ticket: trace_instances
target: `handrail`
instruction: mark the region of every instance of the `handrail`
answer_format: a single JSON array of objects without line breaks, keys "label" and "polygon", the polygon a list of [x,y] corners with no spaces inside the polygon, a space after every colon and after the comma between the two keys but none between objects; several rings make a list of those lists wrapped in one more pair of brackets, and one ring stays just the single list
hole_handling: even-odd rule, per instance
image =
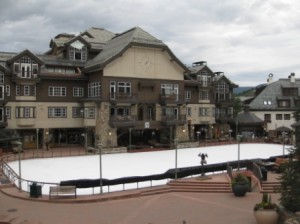
[{"label": "handrail", "polygon": [[233,178],[232,171],[232,166],[229,165],[229,163],[227,163],[227,173],[231,180]]},{"label": "handrail", "polygon": [[253,165],[252,170],[253,174],[257,177],[260,183],[262,183],[262,174],[261,169],[259,165],[257,163],[253,162]]}]

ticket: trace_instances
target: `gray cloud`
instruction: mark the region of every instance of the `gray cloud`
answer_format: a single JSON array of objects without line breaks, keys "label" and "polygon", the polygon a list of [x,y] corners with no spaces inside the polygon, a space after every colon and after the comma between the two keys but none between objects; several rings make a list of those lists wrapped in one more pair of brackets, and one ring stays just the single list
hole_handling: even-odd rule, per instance
[{"label": "gray cloud", "polygon": [[90,27],[101,27],[116,33],[123,32],[135,26],[139,26],[166,43],[180,60],[188,65],[195,61],[206,60],[213,71],[223,71],[231,80],[240,85],[253,85],[264,83],[268,74],[272,72],[275,80],[281,77],[287,77],[290,72],[299,72],[300,66],[298,60],[300,53],[299,39],[300,35],[300,22],[297,17],[300,10],[300,2],[293,0],[286,1],[280,0],[191,0],[187,1],[177,0],[116,0],[112,1],[106,0],[53,0],[49,1],[43,0],[0,0],[0,51],[19,52],[26,49],[39,53],[48,51],[50,39],[60,33],[77,33],[82,32]]}]

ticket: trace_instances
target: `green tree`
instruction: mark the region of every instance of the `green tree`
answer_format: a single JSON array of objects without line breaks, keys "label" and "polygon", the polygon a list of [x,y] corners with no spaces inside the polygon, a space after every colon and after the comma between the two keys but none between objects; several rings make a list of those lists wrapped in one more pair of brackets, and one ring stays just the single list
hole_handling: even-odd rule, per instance
[{"label": "green tree", "polygon": [[294,118],[296,122],[300,121],[300,107],[298,107],[294,113],[293,111],[293,118]]},{"label": "green tree", "polygon": [[234,119],[242,110],[243,112],[243,107],[242,102],[239,97],[235,97],[234,102],[233,109],[233,113]]},{"label": "green tree", "polygon": [[[297,125],[295,135],[296,133],[296,142],[297,140],[296,146],[291,148],[289,153],[291,158],[289,162],[282,167],[282,172],[279,179],[281,184],[280,189],[281,196],[280,201],[281,205],[291,212],[295,212],[300,211],[300,143],[299,145],[300,138],[299,140],[300,134],[300,126],[298,126]],[[292,158],[294,159],[296,160],[292,160]]]}]

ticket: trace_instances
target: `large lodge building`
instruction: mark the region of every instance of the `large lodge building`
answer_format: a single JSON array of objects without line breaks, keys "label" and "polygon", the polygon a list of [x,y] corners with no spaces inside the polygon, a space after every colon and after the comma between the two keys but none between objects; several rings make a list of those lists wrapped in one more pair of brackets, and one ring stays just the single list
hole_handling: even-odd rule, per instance
[{"label": "large lodge building", "polygon": [[104,29],[92,28],[77,35],[63,33],[58,35],[50,41],[50,48],[45,54],[35,54],[29,50],[25,50],[19,53],[0,52],[0,126],[2,130],[7,129],[17,131],[21,137],[24,149],[37,148],[45,148],[45,144],[49,143],[54,146],[82,145],[96,147],[100,141],[104,148],[142,146],[156,146],[160,147],[168,145],[176,138],[180,142],[220,137],[229,133],[229,121],[233,119],[233,87],[237,86],[226,78],[222,72],[212,72],[204,61],[198,62],[187,68],[172,52],[168,46],[139,27],[135,27],[121,34],[114,34]]}]

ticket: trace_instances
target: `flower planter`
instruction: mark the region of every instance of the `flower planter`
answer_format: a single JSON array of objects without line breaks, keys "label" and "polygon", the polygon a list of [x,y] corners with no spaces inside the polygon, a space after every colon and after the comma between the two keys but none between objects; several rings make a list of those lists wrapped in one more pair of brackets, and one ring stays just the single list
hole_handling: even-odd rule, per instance
[{"label": "flower planter", "polygon": [[260,210],[254,211],[254,214],[257,224],[277,224],[279,216],[277,212],[275,210],[269,209],[271,210],[266,209],[264,210]]},{"label": "flower planter", "polygon": [[235,196],[241,197],[245,196],[248,190],[248,183],[237,183],[232,186],[232,190]]}]

